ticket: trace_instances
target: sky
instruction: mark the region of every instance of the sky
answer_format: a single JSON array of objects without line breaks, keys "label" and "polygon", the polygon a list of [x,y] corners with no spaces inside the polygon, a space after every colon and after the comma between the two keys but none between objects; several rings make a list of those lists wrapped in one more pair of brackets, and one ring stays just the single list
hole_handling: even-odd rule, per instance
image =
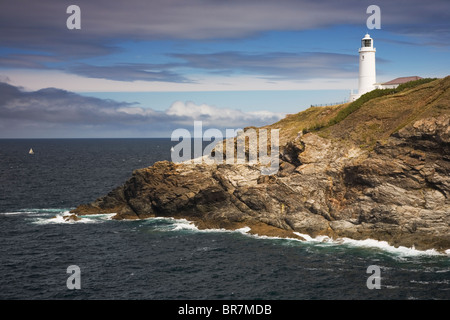
[{"label": "sky", "polygon": [[[358,51],[361,39],[368,32],[373,39],[376,50],[377,82],[385,82],[401,76],[444,77],[450,74],[450,0],[351,1],[255,0],[71,0],[2,0],[0,14],[0,138],[64,138],[169,137],[177,127],[193,131],[194,121],[202,121],[204,128],[243,128],[247,126],[260,126],[276,122],[287,114],[300,112],[315,104],[338,103],[349,98],[350,91],[358,88]],[[366,9],[372,4],[380,8],[380,29],[369,29],[367,22],[373,14]],[[73,11],[66,12],[73,3],[80,8],[79,19],[74,20]],[[68,23],[79,22],[80,29],[68,29]]]}]

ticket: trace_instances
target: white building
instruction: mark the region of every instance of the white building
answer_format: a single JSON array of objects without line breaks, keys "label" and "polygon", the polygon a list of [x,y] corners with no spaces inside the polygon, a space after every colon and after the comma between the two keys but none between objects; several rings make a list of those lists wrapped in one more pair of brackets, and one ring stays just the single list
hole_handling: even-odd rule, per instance
[{"label": "white building", "polygon": [[362,39],[361,43],[361,47],[359,50],[359,77],[358,94],[350,94],[350,101],[353,101],[359,98],[360,96],[377,88],[376,77],[376,71],[375,54],[376,50],[373,46],[373,40],[368,33]]}]

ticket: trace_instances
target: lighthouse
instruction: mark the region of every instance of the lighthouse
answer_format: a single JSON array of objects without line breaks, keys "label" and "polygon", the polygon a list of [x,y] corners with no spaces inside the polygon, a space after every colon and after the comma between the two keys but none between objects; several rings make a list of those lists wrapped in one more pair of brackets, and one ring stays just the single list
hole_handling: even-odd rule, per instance
[{"label": "lighthouse", "polygon": [[350,101],[354,101],[364,94],[375,89],[376,80],[376,76],[375,55],[376,50],[373,46],[373,39],[367,33],[361,41],[361,47],[359,50],[359,77],[358,94],[351,94]]}]

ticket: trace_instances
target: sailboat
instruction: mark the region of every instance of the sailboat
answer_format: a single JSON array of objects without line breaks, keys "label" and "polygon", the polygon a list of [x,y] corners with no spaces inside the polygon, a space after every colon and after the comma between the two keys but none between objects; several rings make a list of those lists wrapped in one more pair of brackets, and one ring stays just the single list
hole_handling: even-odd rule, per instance
[{"label": "sailboat", "polygon": [[173,152],[174,152],[174,147],[172,146],[170,151]]},{"label": "sailboat", "polygon": [[29,153],[30,155],[34,154],[34,152],[32,148],[30,148]]}]

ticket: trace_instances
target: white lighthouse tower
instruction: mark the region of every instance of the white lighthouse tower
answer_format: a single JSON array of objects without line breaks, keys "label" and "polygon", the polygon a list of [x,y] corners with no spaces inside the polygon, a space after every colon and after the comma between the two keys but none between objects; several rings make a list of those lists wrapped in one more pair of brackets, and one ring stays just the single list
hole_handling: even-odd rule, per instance
[{"label": "white lighthouse tower", "polygon": [[376,80],[376,76],[375,55],[376,50],[373,46],[373,39],[367,33],[361,41],[361,47],[359,50],[359,79],[358,94],[351,94],[350,101],[354,101],[364,94],[375,89]]}]

